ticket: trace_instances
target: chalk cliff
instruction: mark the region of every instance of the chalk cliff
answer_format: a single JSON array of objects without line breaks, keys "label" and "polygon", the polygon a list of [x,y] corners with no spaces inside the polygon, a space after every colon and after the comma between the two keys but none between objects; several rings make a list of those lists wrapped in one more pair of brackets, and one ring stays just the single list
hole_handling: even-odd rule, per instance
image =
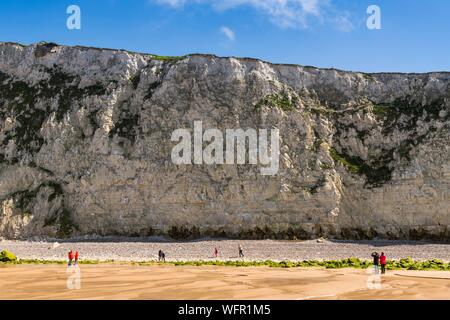
[{"label": "chalk cliff", "polygon": [[[166,235],[176,239],[210,236],[297,239],[324,237],[352,239],[374,238],[450,240],[450,73],[405,74],[387,73],[368,74],[294,65],[278,65],[247,58],[221,58],[209,55],[191,55],[184,57],[164,57],[117,50],[61,46],[47,42],[24,46],[12,43],[0,43],[0,237],[25,238],[36,236],[61,237],[88,235],[124,235],[131,236]],[[278,128],[280,132],[280,170],[276,176],[262,176],[257,165],[174,165],[171,160],[171,133],[178,128],[193,128],[194,120],[203,120],[203,128]]]}]

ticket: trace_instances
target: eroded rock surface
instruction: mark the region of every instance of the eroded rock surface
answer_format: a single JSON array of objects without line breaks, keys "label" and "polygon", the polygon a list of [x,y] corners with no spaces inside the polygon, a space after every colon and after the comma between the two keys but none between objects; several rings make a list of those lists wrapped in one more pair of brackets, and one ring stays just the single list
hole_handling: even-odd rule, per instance
[{"label": "eroded rock surface", "polygon": [[[61,237],[85,235],[112,235],[145,236],[159,234],[178,239],[209,235],[230,237],[298,239],[321,237],[352,238],[450,239],[450,73],[408,74],[368,74],[290,65],[276,65],[256,60],[197,55],[182,57],[162,57],[116,50],[62,46],[46,43],[23,46],[11,43],[0,43],[0,236],[8,238],[25,238],[37,236]],[[276,176],[262,176],[257,165],[174,165],[171,161],[171,133],[178,128],[193,128],[194,120],[203,120],[203,128],[279,128],[281,140],[280,170]]]}]

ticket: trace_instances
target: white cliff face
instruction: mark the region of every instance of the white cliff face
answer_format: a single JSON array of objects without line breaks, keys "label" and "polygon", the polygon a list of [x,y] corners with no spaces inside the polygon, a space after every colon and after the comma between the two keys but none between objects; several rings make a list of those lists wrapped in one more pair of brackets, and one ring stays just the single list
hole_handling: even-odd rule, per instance
[{"label": "white cliff face", "polygon": [[[106,235],[139,235],[164,234],[178,239],[208,235],[254,238],[308,238],[321,236],[343,238],[373,238],[450,239],[450,73],[412,74],[365,74],[287,65],[275,65],[256,60],[197,55],[181,58],[165,58],[122,51],[79,47],[68,47],[42,43],[25,47],[3,42],[0,46],[0,236],[15,238],[38,236],[62,237],[91,234]],[[262,176],[257,165],[174,165],[171,161],[171,133],[178,128],[193,128],[194,120],[203,120],[203,128],[278,128],[280,132],[280,170],[277,176]]]}]

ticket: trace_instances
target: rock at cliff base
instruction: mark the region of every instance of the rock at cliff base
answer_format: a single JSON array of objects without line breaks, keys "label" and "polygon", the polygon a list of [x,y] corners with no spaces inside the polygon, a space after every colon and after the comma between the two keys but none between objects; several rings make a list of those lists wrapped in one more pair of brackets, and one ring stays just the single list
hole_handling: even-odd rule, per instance
[{"label": "rock at cliff base", "polygon": [[4,250],[0,252],[0,262],[13,262],[17,260],[16,256],[10,252],[6,250]]}]

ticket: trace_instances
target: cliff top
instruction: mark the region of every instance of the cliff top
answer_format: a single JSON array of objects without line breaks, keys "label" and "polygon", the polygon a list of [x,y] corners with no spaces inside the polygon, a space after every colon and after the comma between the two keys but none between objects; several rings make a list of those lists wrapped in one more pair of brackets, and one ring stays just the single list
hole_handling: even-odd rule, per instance
[{"label": "cliff top", "polygon": [[43,42],[34,43],[27,45],[15,42],[0,42],[0,46],[14,46],[40,48],[48,48],[50,49],[56,47],[70,48],[75,48],[82,51],[89,50],[103,51],[120,52],[124,52],[129,54],[138,55],[152,59],[165,61],[182,60],[191,57],[200,57],[214,59],[235,59],[242,62],[263,63],[271,66],[284,67],[301,67],[305,69],[318,70],[335,71],[339,73],[346,73],[372,75],[376,75],[380,76],[387,75],[393,76],[394,75],[399,75],[409,77],[416,77],[433,75],[450,76],[450,71],[433,71],[422,73],[382,72],[367,72],[348,70],[344,70],[336,68],[322,68],[308,65],[276,63],[256,58],[248,57],[224,56],[218,56],[214,54],[198,53],[192,53],[181,56],[165,56],[149,53],[137,52],[124,49],[118,49],[83,46],[72,46],[62,45],[55,43],[41,41]]}]

